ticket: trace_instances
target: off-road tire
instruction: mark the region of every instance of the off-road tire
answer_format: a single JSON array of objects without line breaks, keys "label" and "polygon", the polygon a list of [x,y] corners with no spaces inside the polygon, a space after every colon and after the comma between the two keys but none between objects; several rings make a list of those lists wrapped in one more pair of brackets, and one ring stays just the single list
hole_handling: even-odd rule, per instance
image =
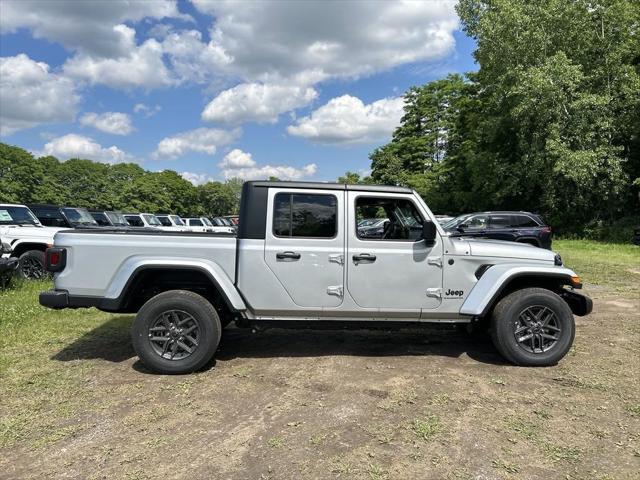
[{"label": "off-road tire", "polygon": [[19,259],[18,274],[21,278],[30,280],[47,278],[49,275],[45,268],[45,252],[38,250],[29,250],[20,255]]},{"label": "off-road tire", "polygon": [[[213,357],[220,341],[222,326],[218,315],[211,303],[201,296],[193,292],[182,290],[173,290],[158,294],[146,302],[139,311],[132,326],[132,340],[134,348],[138,356],[145,366],[155,372],[165,374],[184,374],[196,371],[205,366]],[[158,343],[154,344],[151,340],[154,334],[150,329],[157,325],[163,313],[177,311],[193,318],[194,324],[198,324],[197,337],[197,346],[190,345],[194,350],[185,358],[165,358],[164,355],[170,355],[170,351],[162,354],[158,352]]]},{"label": "off-road tire", "polygon": [[[575,325],[573,315],[569,307],[561,297],[549,290],[541,288],[525,288],[511,293],[500,300],[494,309],[490,331],[492,340],[495,346],[505,359],[519,366],[551,366],[556,364],[565,356],[572,346],[575,334]],[[520,344],[516,338],[515,332],[518,327],[518,319],[521,313],[529,307],[545,307],[554,313],[557,325],[561,330],[557,335],[558,339],[549,350],[535,353],[527,350]]]}]

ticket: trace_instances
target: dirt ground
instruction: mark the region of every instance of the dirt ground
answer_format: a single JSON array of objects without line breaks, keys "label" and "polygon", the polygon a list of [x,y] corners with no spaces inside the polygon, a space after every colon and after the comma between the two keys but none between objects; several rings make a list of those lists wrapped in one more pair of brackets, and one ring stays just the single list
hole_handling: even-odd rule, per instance
[{"label": "dirt ground", "polygon": [[190,376],[160,376],[147,373],[135,357],[129,339],[130,316],[113,316],[70,343],[52,342],[43,356],[43,369],[71,386],[56,391],[25,423],[51,414],[46,430],[20,435],[0,448],[0,478],[111,479],[291,479],[296,478],[383,479],[625,479],[640,478],[640,299],[610,295],[606,290],[591,289],[595,307],[593,315],[577,319],[576,343],[570,354],[555,368],[518,368],[505,364],[487,339],[471,337],[459,331],[416,331],[394,332],[271,330],[256,334],[232,327],[225,331],[215,364],[205,371]]}]

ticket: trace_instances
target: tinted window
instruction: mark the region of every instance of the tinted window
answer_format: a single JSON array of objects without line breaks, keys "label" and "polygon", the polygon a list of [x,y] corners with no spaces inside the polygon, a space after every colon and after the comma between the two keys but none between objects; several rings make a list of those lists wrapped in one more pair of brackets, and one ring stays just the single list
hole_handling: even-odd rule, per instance
[{"label": "tinted window", "polygon": [[163,226],[167,227],[171,227],[172,225],[172,224],[168,217],[162,216],[157,216],[157,218]]},{"label": "tinted window", "polygon": [[536,222],[528,216],[524,215],[514,215],[512,222],[513,227],[520,228],[527,228],[534,227],[538,226]]},{"label": "tinted window", "polygon": [[24,224],[37,225],[38,221],[29,209],[25,207],[20,207],[0,206],[0,225],[17,224]]},{"label": "tinted window", "polygon": [[507,228],[511,226],[511,215],[492,215],[490,218],[490,229],[502,229]]},{"label": "tinted window", "polygon": [[197,219],[191,219],[193,220],[189,220],[190,225],[193,226],[203,226],[203,224],[201,220]]},{"label": "tinted window", "polygon": [[67,222],[62,216],[58,209],[50,208],[37,208],[37,207],[33,210],[36,215],[42,224],[46,226],[63,227],[68,226]]},{"label": "tinted window", "polygon": [[144,224],[141,218],[137,216],[131,215],[126,215],[125,218],[128,223],[132,226],[138,227],[142,227],[145,225]]},{"label": "tinted window", "polygon": [[422,236],[423,218],[413,203],[407,199],[397,199],[385,197],[358,197],[356,201],[356,219],[377,217],[375,222],[366,226],[355,224],[358,237],[365,240],[419,240]]},{"label": "tinted window", "polygon": [[337,199],[334,195],[278,193],[275,198],[274,209],[273,231],[276,236],[291,237],[333,238],[337,231]]},{"label": "tinted window", "polygon": [[174,221],[176,225],[180,226],[184,226],[184,224],[181,218],[175,215],[169,217]]},{"label": "tinted window", "polygon": [[488,226],[488,215],[475,215],[465,220],[463,224],[467,226],[467,228],[472,229],[486,229]]},{"label": "tinted window", "polygon": [[91,213],[92,216],[97,223],[101,226],[110,226],[111,224],[104,213]]}]

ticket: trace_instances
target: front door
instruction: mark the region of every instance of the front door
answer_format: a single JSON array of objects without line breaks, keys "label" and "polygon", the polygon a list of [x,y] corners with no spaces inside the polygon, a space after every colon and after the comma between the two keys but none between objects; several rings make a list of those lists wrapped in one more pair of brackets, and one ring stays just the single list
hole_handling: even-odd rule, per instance
[{"label": "front door", "polygon": [[267,226],[265,249],[265,262],[275,275],[293,301],[297,306],[321,309],[338,307],[342,303],[344,275],[344,191],[338,190],[320,193],[316,190],[288,189],[269,188]]},{"label": "front door", "polygon": [[[347,254],[347,286],[349,294],[357,305],[364,308],[378,308],[384,311],[406,312],[411,317],[419,317],[421,309],[436,309],[441,303],[443,239],[437,234],[434,246],[427,245],[421,238],[422,225],[427,217],[410,195],[402,196],[381,193],[372,195],[350,190],[348,196],[349,220]],[[387,218],[384,231],[372,237],[366,230],[358,227],[358,221],[364,218]]]}]

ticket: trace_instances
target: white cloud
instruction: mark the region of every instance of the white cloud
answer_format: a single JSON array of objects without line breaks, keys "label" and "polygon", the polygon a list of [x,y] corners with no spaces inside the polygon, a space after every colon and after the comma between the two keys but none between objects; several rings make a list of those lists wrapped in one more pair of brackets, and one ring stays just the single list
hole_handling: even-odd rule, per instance
[{"label": "white cloud", "polygon": [[215,18],[210,40],[225,57],[233,61],[219,67],[250,81],[269,81],[303,75],[339,77],[350,77],[392,68],[402,64],[440,59],[452,51],[455,43],[453,32],[458,26],[454,0],[380,2],[376,1],[330,2],[318,0],[294,2],[283,0],[263,2],[192,0],[197,9]]},{"label": "white cloud", "polygon": [[179,173],[183,178],[195,185],[201,185],[208,182],[213,180],[209,175],[205,174],[200,174],[186,171]]},{"label": "white cloud", "polygon": [[296,85],[284,85],[244,83],[222,92],[208,104],[202,113],[202,120],[225,123],[238,123],[250,121],[275,123],[280,114],[306,105],[313,101],[318,95],[314,88]]},{"label": "white cloud", "polygon": [[151,106],[141,103],[135,104],[133,109],[134,113],[139,114],[143,114],[146,118],[150,117],[154,115],[162,110],[161,106],[157,104],[153,106]]},{"label": "white cloud", "polygon": [[318,143],[331,144],[346,144],[382,141],[390,137],[394,130],[399,125],[403,112],[404,100],[400,97],[382,99],[366,105],[358,98],[348,95],[334,98],[307,116],[299,119],[296,123],[287,128],[289,134],[306,138]]},{"label": "white cloud", "polygon": [[174,85],[176,81],[164,64],[163,57],[162,45],[154,39],[149,39],[139,46],[135,45],[135,31],[124,25],[116,26],[127,33],[129,45],[128,53],[115,58],[107,58],[94,56],[82,53],[76,55],[68,59],[63,66],[64,73],[73,78],[87,81],[92,84],[103,84],[115,88],[125,88],[140,87],[149,89]]},{"label": "white cloud", "polygon": [[191,151],[209,154],[214,154],[219,147],[229,144],[236,140],[240,135],[240,129],[226,130],[211,128],[199,128],[194,130],[182,132],[173,136],[162,139],[158,144],[156,151],[152,154],[152,158],[158,159],[163,158],[175,159],[182,156]]},{"label": "white cloud", "polygon": [[18,130],[32,127],[41,123],[70,121],[74,119],[79,98],[75,91],[73,82],[68,79],[49,71],[49,67],[46,63],[34,61],[23,53],[13,57],[0,57],[0,134],[10,134]]},{"label": "white cloud", "polygon": [[86,126],[90,126],[103,132],[118,135],[128,135],[134,131],[129,114],[117,112],[105,112],[100,114],[92,112],[88,112],[80,118],[80,124]]},{"label": "white cloud", "polygon": [[69,134],[56,138],[45,144],[43,150],[37,153],[42,156],[51,155],[56,157],[61,160],[66,160],[72,158],[88,159],[96,162],[111,163],[129,162],[134,161],[134,157],[115,146],[108,147],[104,148],[89,137],[73,134]]},{"label": "white cloud", "polygon": [[306,165],[301,168],[285,165],[278,165],[274,166],[270,165],[258,166],[251,154],[238,149],[234,149],[225,156],[219,165],[222,169],[222,174],[226,179],[235,178],[239,178],[244,180],[261,179],[266,179],[270,177],[276,177],[285,180],[298,180],[302,178],[313,176],[317,170],[316,164],[310,164]]},{"label": "white cloud", "polygon": [[126,32],[113,26],[129,22],[137,22],[146,18],[161,19],[167,17],[189,19],[187,15],[179,13],[175,0],[157,0],[151,1],[129,0],[117,0],[84,2],[76,0],[3,0],[0,18],[0,32],[4,33],[23,28],[31,30],[35,38],[44,38],[61,43],[68,48],[103,57],[116,57],[126,55],[130,48],[130,40]]}]

